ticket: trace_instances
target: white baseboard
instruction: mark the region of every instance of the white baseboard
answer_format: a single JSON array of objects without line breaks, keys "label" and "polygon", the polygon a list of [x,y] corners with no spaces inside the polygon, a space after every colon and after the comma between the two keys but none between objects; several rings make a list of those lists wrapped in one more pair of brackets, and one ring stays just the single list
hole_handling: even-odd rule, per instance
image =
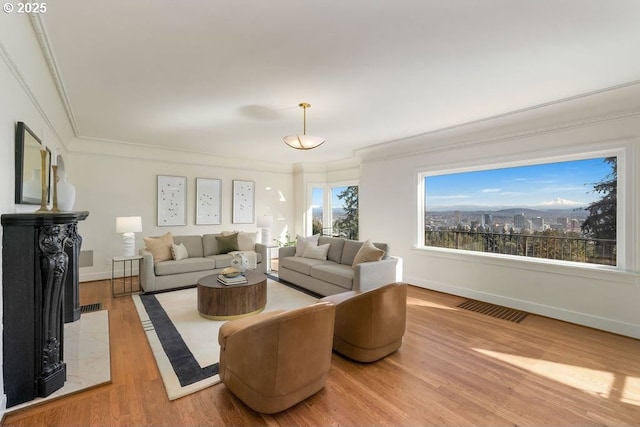
[{"label": "white baseboard", "polygon": [[[94,281],[103,280],[111,280],[111,271],[98,272],[84,273],[81,270],[79,276],[79,281],[82,282]],[[122,277],[122,270],[118,271],[115,271],[115,277]],[[133,276],[138,276],[139,272],[135,267],[132,272]],[[128,268],[126,273],[129,274]]]},{"label": "white baseboard", "polygon": [[620,321],[613,319],[600,317],[585,313],[568,310],[561,308],[518,299],[511,298],[461,287],[445,283],[425,280],[418,277],[409,277],[405,276],[405,282],[428,289],[491,303],[532,313],[568,322],[634,338],[640,339],[640,326]]}]

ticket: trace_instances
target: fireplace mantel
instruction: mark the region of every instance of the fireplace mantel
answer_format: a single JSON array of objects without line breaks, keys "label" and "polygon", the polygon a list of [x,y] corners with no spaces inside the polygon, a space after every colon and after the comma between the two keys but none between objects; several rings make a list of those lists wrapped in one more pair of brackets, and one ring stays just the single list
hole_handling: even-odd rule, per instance
[{"label": "fireplace mantel", "polygon": [[63,328],[65,321],[77,320],[74,297],[77,302],[77,256],[81,239],[77,232],[77,223],[87,218],[88,211],[75,212],[20,214],[5,214],[1,216],[3,231],[3,344],[3,361],[4,381],[8,407],[40,397],[47,396],[62,387],[66,379],[66,366],[63,355]]}]

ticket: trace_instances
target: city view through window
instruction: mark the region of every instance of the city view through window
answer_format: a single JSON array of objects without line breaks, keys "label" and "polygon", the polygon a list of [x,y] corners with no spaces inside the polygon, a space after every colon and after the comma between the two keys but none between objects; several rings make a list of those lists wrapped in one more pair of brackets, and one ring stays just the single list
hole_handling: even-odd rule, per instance
[{"label": "city view through window", "polygon": [[608,157],[515,167],[428,176],[424,177],[425,226],[424,245],[429,246],[577,262],[616,265],[617,157]]},{"label": "city view through window", "polygon": [[321,188],[313,188],[312,193],[312,230],[313,234],[329,235],[357,240],[358,236],[359,217],[358,216],[358,186],[340,186],[330,188],[330,198],[328,210],[331,214],[330,222],[326,225],[324,222],[325,207],[323,202],[325,189]]}]

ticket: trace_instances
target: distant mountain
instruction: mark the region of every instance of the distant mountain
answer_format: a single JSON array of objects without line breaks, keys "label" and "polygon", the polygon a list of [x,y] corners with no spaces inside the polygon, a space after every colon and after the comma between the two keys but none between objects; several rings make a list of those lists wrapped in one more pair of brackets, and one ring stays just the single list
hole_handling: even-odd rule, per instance
[{"label": "distant mountain", "polygon": [[465,207],[460,206],[456,207],[446,207],[442,209],[426,210],[429,215],[440,215],[449,216],[456,212],[460,212],[466,215],[475,215],[490,214],[497,216],[511,217],[518,214],[522,213],[527,217],[547,217],[551,216],[555,217],[586,218],[588,214],[584,207],[569,208],[565,206],[561,206],[550,208],[542,209],[507,207],[490,207],[468,206]]}]

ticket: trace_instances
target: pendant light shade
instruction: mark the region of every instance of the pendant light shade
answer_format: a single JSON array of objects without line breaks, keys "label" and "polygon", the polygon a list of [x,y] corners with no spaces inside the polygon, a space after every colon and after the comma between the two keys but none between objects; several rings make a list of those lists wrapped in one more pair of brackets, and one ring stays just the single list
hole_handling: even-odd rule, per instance
[{"label": "pendant light shade", "polygon": [[299,107],[303,108],[303,134],[292,135],[286,136],[283,139],[286,144],[291,147],[295,149],[302,150],[307,150],[315,148],[319,146],[325,142],[325,139],[321,137],[315,136],[306,135],[306,109],[311,107],[311,105],[307,103],[300,103]]}]

